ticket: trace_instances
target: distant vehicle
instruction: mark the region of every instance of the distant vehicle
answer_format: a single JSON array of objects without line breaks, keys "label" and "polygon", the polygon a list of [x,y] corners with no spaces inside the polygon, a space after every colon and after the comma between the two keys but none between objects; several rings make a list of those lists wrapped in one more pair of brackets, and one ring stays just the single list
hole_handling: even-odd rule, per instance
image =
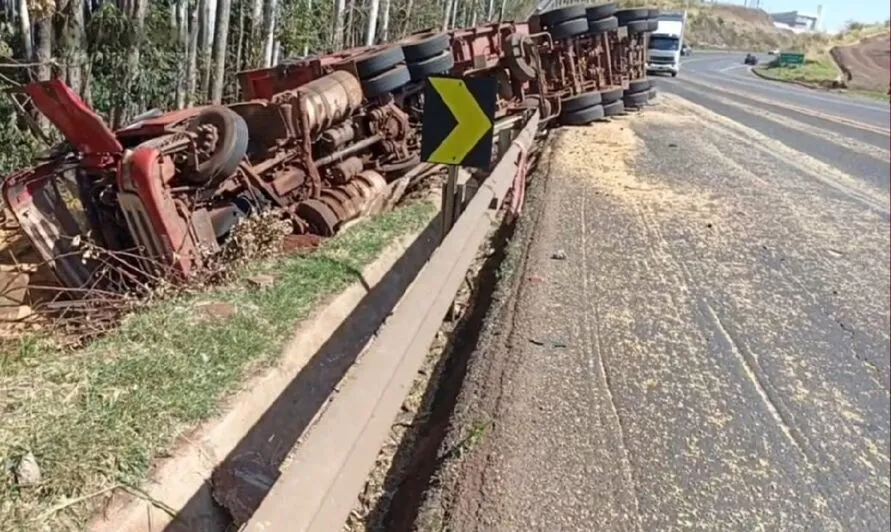
[{"label": "distant vehicle", "polygon": [[772,56],[775,56],[780,54],[780,50],[778,49],[774,49],[768,52],[768,54]]},{"label": "distant vehicle", "polygon": [[744,60],[744,64],[749,65],[757,65],[758,61],[758,58],[754,55],[750,53],[748,53],[745,58]]},{"label": "distant vehicle", "polygon": [[688,45],[684,44],[683,43],[681,50],[681,55],[684,56],[689,56],[692,54],[692,50]]},{"label": "distant vehicle", "polygon": [[670,73],[672,77],[676,77],[680,69],[680,58],[685,48],[690,49],[683,43],[683,36],[687,15],[687,11],[676,11],[672,12],[664,12],[659,15],[657,28],[651,35],[649,41],[647,63],[647,72],[665,72]]}]

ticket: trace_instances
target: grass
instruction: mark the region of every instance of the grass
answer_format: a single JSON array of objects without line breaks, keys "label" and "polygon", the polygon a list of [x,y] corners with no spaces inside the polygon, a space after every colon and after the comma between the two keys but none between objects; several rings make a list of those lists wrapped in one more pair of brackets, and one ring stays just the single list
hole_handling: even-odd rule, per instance
[{"label": "grass", "polygon": [[836,80],[839,74],[833,63],[828,59],[810,59],[806,58],[804,64],[799,66],[776,66],[772,64],[757,67],[758,72],[768,78],[781,81],[794,81],[824,85],[829,84]]},{"label": "grass", "polygon": [[[299,321],[307,317],[314,306],[355,281],[357,271],[373,261],[394,239],[426,226],[435,209],[430,203],[420,202],[363,222],[324,243],[316,253],[267,262],[258,269],[277,277],[275,284],[262,290],[233,286],[215,289],[203,294],[166,301],[129,319],[110,335],[78,351],[60,352],[39,337],[22,341],[16,353],[0,353],[0,408],[3,414],[0,430],[0,460],[6,460],[5,478],[0,479],[0,530],[80,529],[93,512],[95,500],[58,508],[67,502],[115,485],[137,486],[144,480],[153,459],[169,451],[175,436],[217,412],[222,398],[237,389],[246,375],[274,362]],[[43,479],[36,487],[18,487],[11,472],[20,457],[28,452],[34,453]],[[236,310],[231,315],[210,319],[200,319],[200,302],[223,302]]]}]

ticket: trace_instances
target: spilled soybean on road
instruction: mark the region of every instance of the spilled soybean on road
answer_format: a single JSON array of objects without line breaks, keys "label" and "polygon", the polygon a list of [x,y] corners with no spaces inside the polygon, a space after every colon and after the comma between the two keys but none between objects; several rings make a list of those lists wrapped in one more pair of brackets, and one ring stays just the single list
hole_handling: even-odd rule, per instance
[{"label": "spilled soybean on road", "polygon": [[[862,175],[843,158],[836,165],[762,131],[765,115],[748,114],[747,124],[670,93],[657,106],[637,117],[561,132],[554,145],[547,174],[536,176],[531,203],[512,243],[517,283],[504,282],[499,308],[490,314],[469,366],[439,457],[478,427],[487,427],[466,452],[446,458],[435,472],[414,526],[420,530],[665,530],[672,527],[735,530],[769,529],[880,530],[889,527],[889,260],[887,175]],[[889,157],[881,147],[840,129],[834,147],[870,161]]]}]

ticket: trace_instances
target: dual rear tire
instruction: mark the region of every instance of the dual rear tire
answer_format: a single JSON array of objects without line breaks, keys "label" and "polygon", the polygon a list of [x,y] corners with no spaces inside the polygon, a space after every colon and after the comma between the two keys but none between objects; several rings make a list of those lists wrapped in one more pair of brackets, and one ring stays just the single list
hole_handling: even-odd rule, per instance
[{"label": "dual rear tire", "polygon": [[622,88],[599,91],[592,91],[563,99],[561,103],[560,123],[564,125],[584,125],[603,118],[624,114],[624,104],[622,100],[623,92]]}]

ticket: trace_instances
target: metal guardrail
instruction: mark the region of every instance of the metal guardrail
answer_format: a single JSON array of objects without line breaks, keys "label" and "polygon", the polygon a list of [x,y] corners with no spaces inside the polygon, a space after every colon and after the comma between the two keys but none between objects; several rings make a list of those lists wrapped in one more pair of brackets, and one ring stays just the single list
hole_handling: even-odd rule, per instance
[{"label": "metal guardrail", "polygon": [[289,468],[284,471],[243,530],[250,532],[328,532],[341,529],[361,490],[415,377],[442,322],[479,250],[496,220],[498,208],[525,161],[539,128],[540,117],[537,110],[513,140],[489,176],[481,185],[451,229],[404,295],[368,350],[296,450]]}]

